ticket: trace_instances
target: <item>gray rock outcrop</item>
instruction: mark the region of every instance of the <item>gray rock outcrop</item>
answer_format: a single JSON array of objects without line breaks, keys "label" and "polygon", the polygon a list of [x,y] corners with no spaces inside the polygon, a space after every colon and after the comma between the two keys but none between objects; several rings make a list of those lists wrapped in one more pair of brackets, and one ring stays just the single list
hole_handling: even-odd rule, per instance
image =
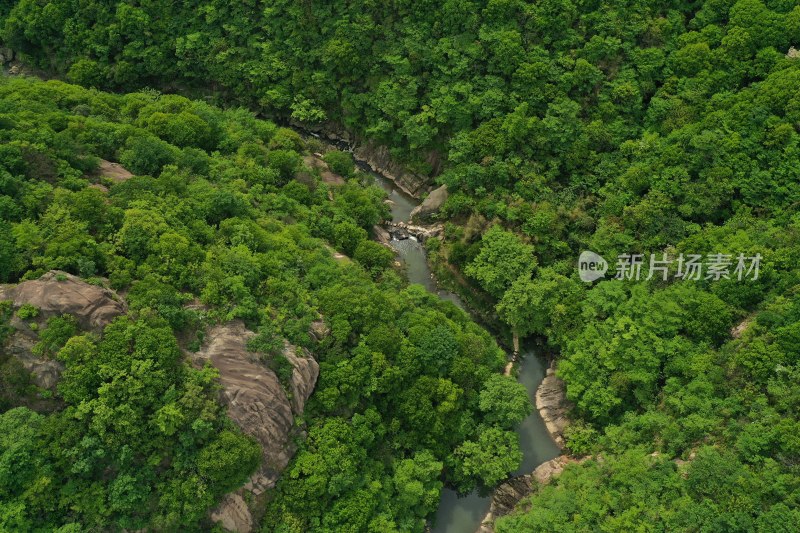
[{"label": "gray rock outcrop", "polygon": [[357,159],[366,163],[373,171],[382,175],[394,182],[401,190],[414,197],[419,197],[427,188],[431,180],[430,178],[409,172],[392,158],[389,148],[385,146],[369,143],[358,147],[354,150],[354,154]]},{"label": "gray rock outcrop", "polygon": [[[288,394],[277,375],[259,360],[259,356],[247,350],[247,341],[255,334],[247,329],[241,321],[237,320],[213,327],[206,335],[207,343],[195,356],[195,362],[209,361],[219,370],[223,400],[227,407],[229,416],[245,433],[254,437],[260,444],[262,451],[262,463],[258,471],[253,474],[244,489],[257,495],[274,486],[280,474],[286,467],[295,451],[292,437],[297,433],[293,417],[303,412],[305,403],[312,392],[319,374],[319,366],[310,354],[304,349],[285,343],[283,354],[293,367]],[[240,496],[233,494],[226,497],[211,517],[229,529],[240,532],[251,531],[253,523],[249,511]]]},{"label": "gray rock outcrop", "polygon": [[248,340],[255,334],[247,329],[241,321],[236,320],[210,329],[206,336],[207,343],[195,356],[198,361],[208,360],[219,370],[223,393],[223,401],[227,405],[230,418],[246,433],[253,436],[259,443],[262,449],[263,462],[259,470],[252,476],[247,488],[257,495],[274,485],[281,472],[287,465],[293,453],[291,441],[294,425],[294,415],[300,413],[316,382],[319,368],[315,360],[303,350],[287,345],[284,354],[294,367],[290,385],[293,397],[291,401],[277,375],[269,368],[258,360],[258,355],[248,351],[246,345]]},{"label": "gray rock outcrop", "polygon": [[438,188],[431,191],[423,201],[411,211],[410,215],[412,220],[418,220],[422,221],[427,219],[439,211],[439,210],[446,201],[448,197],[447,185],[443,185]]},{"label": "gray rock outcrop", "polygon": [[558,446],[563,449],[565,443],[563,433],[569,422],[568,414],[572,407],[571,403],[567,400],[564,382],[555,375],[555,370],[553,366],[548,369],[545,377],[537,389],[535,400],[536,406],[550,434]]},{"label": "gray rock outcrop", "polygon": [[253,518],[243,497],[237,493],[232,493],[225,496],[215,510],[211,514],[212,521],[216,522],[223,526],[228,531],[242,532],[251,531],[253,527]]},{"label": "gray rock outcrop", "polygon": [[382,227],[378,225],[374,225],[372,229],[373,229],[373,234],[376,241],[382,244],[389,244],[391,240],[391,234],[387,230]]},{"label": "gray rock outcrop", "polygon": [[309,334],[315,342],[320,342],[326,338],[330,333],[330,328],[322,318],[320,318],[312,322],[309,327]]},{"label": "gray rock outcrop", "polygon": [[512,512],[522,499],[531,494],[537,486],[548,484],[552,479],[560,474],[568,464],[582,462],[565,455],[561,455],[538,466],[532,474],[513,477],[497,487],[493,492],[489,510],[476,533],[492,533],[494,529],[494,520]]},{"label": "gray rock outcrop", "polygon": [[0,47],[0,64],[5,65],[3,64],[9,63],[14,60],[15,54],[13,50],[9,48],[5,47]]},{"label": "gray rock outcrop", "polygon": [[[24,281],[16,285],[0,285],[0,300],[11,300],[14,312],[18,311],[21,306],[28,304],[38,308],[38,316],[29,320],[21,320],[16,315],[10,320],[13,330],[4,347],[9,354],[19,359],[25,369],[31,373],[33,381],[37,386],[48,389],[53,389],[57,383],[64,366],[59,361],[35,355],[32,350],[39,338],[37,332],[44,328],[48,318],[65,314],[73,315],[82,329],[98,333],[115,318],[126,312],[126,306],[113,291],[87,283],[76,276],[55,270],[45,274],[37,280]],[[35,329],[30,326],[35,323]]]},{"label": "gray rock outcrop", "polygon": [[16,285],[0,285],[0,300],[11,300],[15,311],[25,303],[39,308],[39,319],[45,319],[66,313],[75,316],[83,329],[98,332],[116,317],[126,312],[126,306],[113,291],[94,285],[89,284],[74,275],[54,270],[45,274],[38,279],[23,282]]},{"label": "gray rock outcrop", "polygon": [[303,156],[303,160],[306,166],[313,170],[318,170],[321,180],[327,184],[336,185],[342,185],[347,182],[343,177],[331,171],[327,163],[323,160],[321,155],[314,154],[312,155]]},{"label": "gray rock outcrop", "polygon": [[303,413],[306,401],[311,395],[319,375],[319,366],[315,359],[305,350],[285,342],[285,346],[283,354],[292,365],[293,369],[290,385],[292,394],[292,409],[295,415]]}]

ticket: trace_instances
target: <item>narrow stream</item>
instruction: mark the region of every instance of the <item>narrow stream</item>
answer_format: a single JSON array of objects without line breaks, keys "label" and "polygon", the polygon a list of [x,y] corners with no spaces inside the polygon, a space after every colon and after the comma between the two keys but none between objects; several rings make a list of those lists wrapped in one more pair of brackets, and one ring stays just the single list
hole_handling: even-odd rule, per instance
[{"label": "narrow stream", "polygon": [[[475,533],[490,507],[490,496],[480,496],[477,492],[461,497],[453,490],[443,488],[439,507],[431,533]],[[533,413],[522,422],[518,429],[523,457],[522,463],[515,475],[530,473],[540,464],[559,455],[559,450],[549,434],[538,412],[534,409]],[[423,285],[428,290],[464,309],[464,304],[456,294],[440,290],[431,276],[424,247],[414,237],[404,240],[392,239],[391,244],[406,267],[409,281]],[[525,386],[532,403],[535,403],[535,392],[545,375],[545,365],[532,349],[524,349],[519,366],[519,381]],[[409,221],[411,211],[419,202],[398,190],[391,181],[377,174],[372,173],[377,183],[388,193],[391,204],[392,222]]]}]

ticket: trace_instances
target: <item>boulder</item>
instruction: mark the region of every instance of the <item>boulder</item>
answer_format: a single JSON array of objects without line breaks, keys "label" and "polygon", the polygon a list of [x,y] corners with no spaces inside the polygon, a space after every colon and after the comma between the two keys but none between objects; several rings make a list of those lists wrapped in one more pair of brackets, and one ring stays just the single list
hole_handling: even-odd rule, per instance
[{"label": "boulder", "polygon": [[101,159],[98,169],[99,175],[110,179],[116,183],[121,183],[133,177],[132,173],[118,163]]},{"label": "boulder", "polygon": [[400,241],[409,239],[410,235],[408,231],[404,227],[394,226],[390,229],[391,236],[395,239]]},{"label": "boulder", "polygon": [[555,375],[555,370],[552,365],[548,369],[545,377],[537,389],[535,398],[536,406],[549,432],[559,448],[563,449],[565,443],[563,433],[569,423],[568,414],[572,406],[566,397],[565,383]]},{"label": "boulder", "polygon": [[443,224],[425,225],[415,225],[406,223],[407,222],[387,222],[389,234],[397,240],[403,240],[407,239],[411,236],[415,237],[418,241],[423,242],[430,238],[443,236],[444,228]]},{"label": "boulder", "polygon": [[382,244],[389,244],[391,240],[391,235],[384,227],[377,225],[373,225],[373,234],[376,241]]},{"label": "boulder", "polygon": [[306,351],[286,344],[284,354],[294,367],[290,385],[292,396],[291,400],[276,374],[261,362],[258,355],[248,351],[246,346],[248,339],[255,335],[252,331],[247,330],[243,322],[237,320],[210,328],[206,336],[206,344],[195,355],[195,363],[209,361],[219,370],[223,401],[227,406],[229,416],[245,433],[254,437],[260,444],[262,451],[262,464],[244,488],[257,495],[274,486],[280,474],[287,465],[295,450],[292,438],[295,434],[294,415],[301,413],[305,403],[312,391],[319,373],[318,364]]},{"label": "boulder", "polygon": [[421,221],[429,218],[439,211],[439,210],[448,198],[448,191],[446,185],[443,185],[429,193],[429,195],[417,206],[411,211],[410,215],[412,220],[419,220]]}]

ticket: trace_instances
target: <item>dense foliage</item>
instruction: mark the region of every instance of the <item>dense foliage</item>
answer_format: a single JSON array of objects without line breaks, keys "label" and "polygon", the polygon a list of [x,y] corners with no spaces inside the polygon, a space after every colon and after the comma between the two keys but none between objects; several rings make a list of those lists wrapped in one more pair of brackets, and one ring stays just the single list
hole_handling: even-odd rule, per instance
[{"label": "dense foliage", "polygon": [[[270,2],[266,7],[209,1],[186,4],[158,3],[149,11],[132,2],[109,4],[23,0],[7,10],[3,39],[44,68],[56,70],[83,84],[117,88],[150,85],[217,91],[227,99],[309,123],[329,120],[390,148],[418,171],[445,169],[438,178],[452,192],[442,215],[450,220],[447,243],[433,243],[438,258],[460,269],[497,304],[498,315],[520,335],[543,335],[560,353],[559,371],[576,406],[569,446],[576,454],[599,454],[606,459],[572,467],[560,482],[534,496],[530,513],[498,525],[503,530],[613,530],[657,527],[688,530],[741,531],[797,524],[800,421],[798,417],[799,239],[800,57],[787,51],[800,43],[800,5],[783,0],[716,0],[704,2],[599,2],[495,0],[449,0],[442,2]],[[642,281],[608,280],[585,286],[578,280],[574,264],[582,248],[598,252],[612,263],[620,253],[762,254],[762,270],[757,281],[675,279]],[[692,459],[681,473],[673,458]]]},{"label": "dense foliage", "polygon": [[[283,338],[313,349],[322,366],[318,384],[304,415],[309,434],[271,499],[267,527],[291,531],[323,530],[422,531],[425,518],[435,510],[444,483],[464,491],[494,484],[519,465],[519,444],[513,428],[530,408],[524,389],[500,374],[506,357],[488,333],[473,323],[463,311],[416,286],[408,287],[392,268],[392,253],[366,239],[373,225],[386,215],[383,191],[362,173],[344,185],[328,186],[303,161],[304,142],[293,132],[256,119],[244,110],[223,111],[203,103],[153,92],[113,95],[62,83],[3,77],[0,81],[0,232],[3,257],[0,280],[17,283],[56,268],[123,291],[131,311],[105,328],[102,338],[80,330],[70,315],[48,318],[33,352],[62,361],[66,367],[56,393],[61,407],[46,415],[20,406],[17,394],[0,395],[0,530],[158,529],[196,529],[221,495],[240,486],[259,463],[259,447],[232,427],[217,399],[216,371],[210,365],[198,371],[185,363],[181,349],[198,349],[207,323],[241,318],[257,333],[249,345],[280,375],[286,375],[286,361],[275,357]],[[136,175],[128,179],[107,177],[99,170],[100,157],[121,162]],[[309,336],[309,325],[321,315],[332,333],[317,346]],[[334,151],[325,158],[344,172],[353,173],[352,163]],[[6,336],[10,307],[0,303],[0,335]],[[25,305],[16,312],[21,320],[34,320],[39,310]],[[9,371],[0,376],[23,389],[31,385]],[[354,256],[334,259],[332,246]]]}]

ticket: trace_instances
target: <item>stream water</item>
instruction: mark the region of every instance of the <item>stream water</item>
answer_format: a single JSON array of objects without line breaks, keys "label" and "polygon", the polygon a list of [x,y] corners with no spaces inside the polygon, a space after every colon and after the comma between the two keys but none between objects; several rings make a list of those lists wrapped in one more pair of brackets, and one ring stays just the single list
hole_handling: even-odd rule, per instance
[{"label": "stream water", "polygon": [[[490,507],[490,496],[481,496],[476,492],[461,497],[453,490],[443,488],[440,504],[432,529],[432,533],[475,533]],[[523,457],[522,463],[515,475],[530,473],[540,464],[559,455],[559,450],[547,431],[538,411],[534,410],[520,425],[518,431]],[[392,240],[391,244],[406,267],[409,282],[423,285],[426,289],[444,299],[451,301],[463,309],[464,305],[457,295],[439,289],[431,275],[424,246],[412,237],[405,240]],[[530,349],[525,349],[521,355],[518,380],[525,386],[532,403],[535,403],[535,393],[545,374],[545,367],[541,359]],[[391,181],[377,174],[373,174],[377,183],[389,194],[393,222],[409,221],[411,210],[419,203],[395,187]]]}]

